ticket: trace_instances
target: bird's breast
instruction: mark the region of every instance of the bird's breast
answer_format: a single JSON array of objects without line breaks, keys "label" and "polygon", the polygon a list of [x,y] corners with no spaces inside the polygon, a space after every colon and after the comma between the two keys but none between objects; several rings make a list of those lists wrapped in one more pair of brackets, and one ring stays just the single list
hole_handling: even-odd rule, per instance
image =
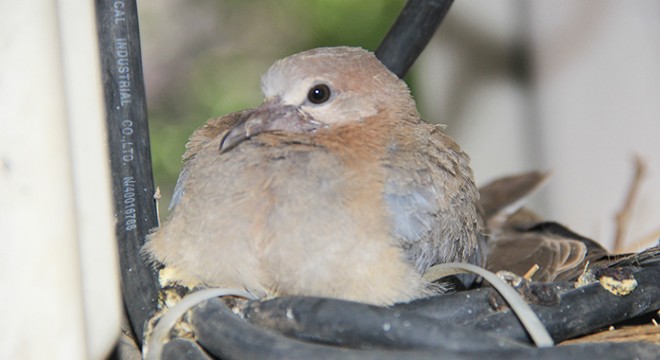
[{"label": "bird's breast", "polygon": [[[389,219],[383,197],[383,172],[378,162],[366,161],[356,167],[356,159],[347,159],[325,147],[300,144],[294,146],[268,147],[258,143],[245,142],[231,151],[232,155],[218,158],[214,167],[215,186],[206,188],[209,194],[198,194],[198,199],[220,199],[212,212],[216,220],[225,224],[224,234],[242,243],[249,243],[263,271],[264,283],[275,284],[291,293],[298,289],[313,289],[322,284],[330,284],[358,278],[352,286],[363,287],[371,276],[377,276],[379,266],[400,262],[405,258],[391,235]],[[407,270],[409,266],[401,264]]]}]

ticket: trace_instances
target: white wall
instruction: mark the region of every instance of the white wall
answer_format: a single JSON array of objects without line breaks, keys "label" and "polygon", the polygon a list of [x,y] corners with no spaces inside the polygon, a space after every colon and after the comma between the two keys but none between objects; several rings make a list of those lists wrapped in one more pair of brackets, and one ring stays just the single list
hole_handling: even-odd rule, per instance
[{"label": "white wall", "polygon": [[[445,23],[418,62],[421,85],[417,95],[426,118],[449,124],[449,131],[471,155],[479,184],[509,173],[533,169],[552,170],[553,175],[546,189],[538,195],[533,207],[545,215],[610,246],[614,236],[615,214],[621,207],[633,173],[633,154],[639,154],[647,163],[647,174],[640,190],[627,240],[629,246],[660,229],[660,62],[660,3],[652,0],[608,1],[599,0],[571,1],[460,0],[455,2]],[[530,50],[532,82],[520,83],[511,68],[519,46]]]},{"label": "white wall", "polygon": [[0,299],[3,323],[0,333],[0,359],[105,359],[113,348],[119,333],[121,308],[114,226],[110,197],[110,176],[95,20],[93,3],[69,1],[25,0],[0,2],[0,13],[6,15],[0,24],[0,178],[0,283],[3,293]]}]

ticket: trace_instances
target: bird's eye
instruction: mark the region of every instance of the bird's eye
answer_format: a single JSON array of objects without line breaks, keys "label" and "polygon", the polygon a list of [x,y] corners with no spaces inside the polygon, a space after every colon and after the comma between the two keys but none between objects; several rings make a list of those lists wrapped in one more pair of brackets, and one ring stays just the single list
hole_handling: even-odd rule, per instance
[{"label": "bird's eye", "polygon": [[323,84],[318,84],[311,88],[308,94],[308,100],[315,104],[320,104],[326,102],[330,97],[331,93],[330,89],[327,85]]}]

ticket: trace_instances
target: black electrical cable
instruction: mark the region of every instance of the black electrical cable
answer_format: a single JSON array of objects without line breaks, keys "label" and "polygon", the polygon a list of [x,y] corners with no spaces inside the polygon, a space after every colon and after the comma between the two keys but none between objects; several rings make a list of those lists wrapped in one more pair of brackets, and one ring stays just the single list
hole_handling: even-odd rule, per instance
[{"label": "black electrical cable", "polygon": [[399,77],[403,78],[433,36],[449,10],[454,0],[409,0],[375,52],[376,57],[389,69]]},{"label": "black electrical cable", "polygon": [[193,340],[180,338],[176,338],[171,340],[163,350],[161,357],[161,359],[184,360],[215,360],[212,356],[208,354]]},{"label": "black electrical cable", "polygon": [[254,301],[244,310],[244,316],[249,322],[262,328],[271,329],[302,340],[309,339],[319,342],[340,346],[355,348],[412,349],[437,347],[456,351],[469,349],[482,350],[504,347],[528,347],[528,344],[519,344],[504,337],[497,338],[485,332],[476,331],[448,321],[441,321],[423,316],[410,311],[401,310],[396,307],[380,307],[354,302],[322,298],[300,297],[288,297],[264,301]]},{"label": "black electrical cable", "polygon": [[[531,305],[533,309],[554,339],[559,342],[592,332],[599,329],[659,309],[660,303],[660,266],[656,266],[634,273],[634,277],[638,284],[636,289],[629,294],[622,296],[615,295],[606,290],[598,283],[593,284],[575,289],[562,295],[559,304],[555,306],[547,306]],[[474,319],[465,325],[477,331],[483,331],[519,341],[527,341],[527,334],[515,317],[508,311]]]},{"label": "black electrical cable", "polygon": [[[615,360],[621,360],[633,358],[642,359],[656,359],[660,346],[646,343],[603,343],[579,344],[545,348],[529,347],[525,348],[504,346],[486,349],[473,349],[467,348],[460,350],[443,347],[404,349],[397,348],[385,349],[380,348],[364,349],[357,349],[314,343],[312,339],[302,340],[289,338],[277,332],[255,326],[235,315],[219,300],[215,299],[202,304],[193,309],[190,317],[196,340],[207,351],[218,359],[364,359],[406,359],[410,360],[427,359],[445,359],[464,360],[482,358],[495,360],[516,359],[539,359],[552,360],[568,358],[605,358]],[[165,345],[163,360],[179,359],[165,354],[181,353],[172,348],[181,346],[180,343],[169,342]],[[185,343],[186,350],[191,343]]]},{"label": "black electrical cable", "polygon": [[96,6],[98,31],[107,117],[116,230],[121,269],[121,279],[124,304],[134,332],[141,344],[144,324],[156,309],[159,286],[156,273],[141,257],[140,250],[150,229],[157,227],[157,219],[152,170],[145,93],[142,69],[136,0],[96,0]]}]

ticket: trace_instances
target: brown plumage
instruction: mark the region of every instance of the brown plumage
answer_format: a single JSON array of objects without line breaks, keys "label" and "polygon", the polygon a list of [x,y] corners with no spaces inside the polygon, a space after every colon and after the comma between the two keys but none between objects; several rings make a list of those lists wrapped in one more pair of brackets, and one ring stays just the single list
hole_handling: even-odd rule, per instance
[{"label": "brown plumage", "polygon": [[262,90],[267,98],[259,107],[213,119],[192,134],[184,158],[184,165],[175,191],[172,214],[162,227],[150,235],[145,251],[152,258],[176,270],[177,280],[215,286],[244,288],[259,296],[298,295],[324,296],[381,304],[405,301],[430,293],[420,275],[434,263],[458,261],[482,264],[477,240],[480,230],[477,208],[478,195],[467,155],[440,128],[421,121],[406,84],[385,68],[371,53],[359,48],[337,47],[306,51],[276,62],[262,78]]},{"label": "brown plumage", "polygon": [[488,264],[487,269],[493,271],[507,270],[521,276],[527,272],[533,265],[538,265],[539,269],[532,278],[537,281],[575,280],[583,271],[588,262],[593,266],[594,262],[606,259],[610,256],[606,250],[596,242],[575,233],[558,223],[545,221],[534,213],[523,207],[528,197],[538,189],[549,177],[548,173],[536,172],[529,172],[498,179],[480,188],[480,202],[490,234],[487,251]]}]

